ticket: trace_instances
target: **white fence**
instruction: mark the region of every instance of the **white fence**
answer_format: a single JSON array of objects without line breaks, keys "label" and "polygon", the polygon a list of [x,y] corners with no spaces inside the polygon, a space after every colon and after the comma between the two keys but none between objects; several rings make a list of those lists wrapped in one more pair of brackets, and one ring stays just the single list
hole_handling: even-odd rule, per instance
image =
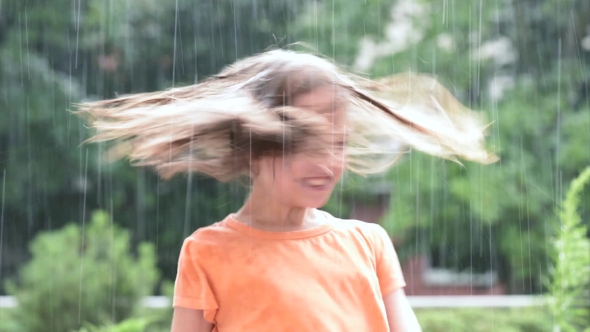
[{"label": "white fence", "polygon": [[[540,306],[544,304],[544,298],[541,296],[529,296],[509,295],[507,296],[408,296],[409,302],[413,308],[504,308],[525,307]],[[150,296],[142,299],[143,306],[149,308],[167,308],[171,306],[170,298],[163,296]],[[3,308],[12,308],[18,305],[17,301],[14,297],[6,296],[0,296],[0,310]]]}]

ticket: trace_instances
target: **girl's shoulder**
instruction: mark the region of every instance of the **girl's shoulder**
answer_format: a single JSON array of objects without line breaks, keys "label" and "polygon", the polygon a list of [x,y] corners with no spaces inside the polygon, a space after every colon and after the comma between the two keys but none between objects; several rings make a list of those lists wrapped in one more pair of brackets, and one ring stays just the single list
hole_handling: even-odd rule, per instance
[{"label": "girl's shoulder", "polygon": [[194,247],[198,246],[219,245],[228,242],[230,242],[235,235],[235,232],[225,224],[225,218],[224,220],[216,222],[210,225],[199,228],[192,233],[192,234],[185,238],[184,242],[185,246],[189,246]]},{"label": "girl's shoulder", "polygon": [[372,241],[380,239],[384,236],[389,237],[386,231],[380,224],[367,222],[359,220],[353,219],[343,219],[335,217],[326,212],[324,212],[331,220],[333,224],[333,231],[342,233],[344,235],[357,234],[362,236]]},{"label": "girl's shoulder", "polygon": [[346,243],[357,247],[362,251],[370,252],[376,261],[382,257],[382,253],[393,250],[391,238],[385,229],[380,224],[361,221],[362,220],[333,218],[333,234],[339,239],[338,243]]}]

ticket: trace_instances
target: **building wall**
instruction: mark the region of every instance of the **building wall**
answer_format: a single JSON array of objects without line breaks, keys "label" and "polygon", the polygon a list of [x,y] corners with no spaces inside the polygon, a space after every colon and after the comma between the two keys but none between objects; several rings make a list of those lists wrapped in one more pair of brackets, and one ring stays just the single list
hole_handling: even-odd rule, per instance
[{"label": "building wall", "polygon": [[502,295],[506,294],[506,287],[501,284],[496,284],[490,287],[472,287],[469,285],[446,285],[442,286],[438,285],[429,285],[424,282],[424,276],[428,268],[428,261],[426,257],[422,256],[412,257],[402,264],[402,269],[407,285],[405,289],[406,294],[414,296],[425,295]]}]

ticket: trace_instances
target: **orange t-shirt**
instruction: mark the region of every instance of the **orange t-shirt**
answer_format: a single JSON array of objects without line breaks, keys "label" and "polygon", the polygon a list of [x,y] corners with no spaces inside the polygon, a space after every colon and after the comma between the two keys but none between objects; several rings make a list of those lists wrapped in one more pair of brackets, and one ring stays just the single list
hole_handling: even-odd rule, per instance
[{"label": "orange t-shirt", "polygon": [[272,232],[255,229],[228,216],[225,220],[198,230],[185,240],[180,254],[173,306],[203,310],[206,319],[215,324],[213,331],[221,332],[248,331],[262,332],[267,331],[369,331],[374,332],[389,331],[383,300],[383,296],[405,285],[398,259],[388,235],[381,226],[360,221],[336,219],[327,213],[320,212],[326,222],[315,228],[290,232]]}]

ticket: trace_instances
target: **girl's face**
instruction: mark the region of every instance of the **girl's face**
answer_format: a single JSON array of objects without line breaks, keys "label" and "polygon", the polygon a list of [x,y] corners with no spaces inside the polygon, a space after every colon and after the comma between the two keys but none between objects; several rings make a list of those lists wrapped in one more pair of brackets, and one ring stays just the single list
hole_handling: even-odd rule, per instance
[{"label": "girl's face", "polygon": [[[328,151],[315,155],[297,154],[261,158],[255,165],[256,171],[253,181],[254,190],[264,194],[271,200],[280,200],[282,204],[295,208],[319,208],[326,204],[335,186],[342,176],[345,161],[344,156],[345,137],[341,134],[336,134],[330,139],[331,145]],[[335,102],[335,90],[330,87],[316,89],[301,95],[293,99],[292,106],[316,112],[326,117],[329,122],[333,124],[335,132],[343,132],[345,124],[345,114],[344,105]]]}]

